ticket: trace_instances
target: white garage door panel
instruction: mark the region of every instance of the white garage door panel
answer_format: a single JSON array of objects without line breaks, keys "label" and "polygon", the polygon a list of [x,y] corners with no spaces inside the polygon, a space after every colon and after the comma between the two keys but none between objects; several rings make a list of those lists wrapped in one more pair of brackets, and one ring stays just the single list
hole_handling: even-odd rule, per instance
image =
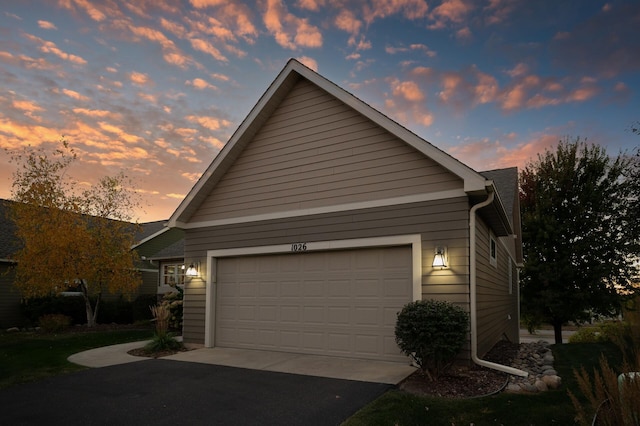
[{"label": "white garage door panel", "polygon": [[223,347],[247,348],[390,360],[404,360],[395,342],[394,333],[396,313],[412,299],[412,279],[411,248],[407,246],[352,250],[228,258],[217,259],[217,297],[215,345]]}]

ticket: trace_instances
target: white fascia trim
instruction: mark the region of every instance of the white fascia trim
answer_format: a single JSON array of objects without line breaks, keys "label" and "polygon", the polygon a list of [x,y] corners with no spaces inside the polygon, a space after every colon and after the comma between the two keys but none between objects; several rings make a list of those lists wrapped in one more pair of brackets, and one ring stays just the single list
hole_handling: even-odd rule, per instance
[{"label": "white fascia trim", "polygon": [[[212,250],[207,251],[207,265],[205,315],[205,347],[213,347],[215,340],[215,325],[211,322],[215,315],[215,309],[216,259],[226,257],[289,253],[293,254],[346,249],[399,246],[412,245],[412,296],[414,301],[421,300],[422,296],[422,251],[421,236],[417,234],[408,235],[325,241],[275,245]],[[302,252],[293,252],[293,245],[305,244],[306,249]]]},{"label": "white fascia trim", "polygon": [[176,223],[181,229],[191,229],[245,223],[289,218],[305,216],[332,213],[397,205],[462,197],[468,196],[462,189],[451,190],[432,193],[404,196],[380,200],[357,202],[338,205],[295,210],[229,218],[198,222],[190,223]]},{"label": "white fascia trim", "polygon": [[15,263],[13,264],[17,263],[17,261],[10,259],[1,259],[0,257],[0,263]]}]

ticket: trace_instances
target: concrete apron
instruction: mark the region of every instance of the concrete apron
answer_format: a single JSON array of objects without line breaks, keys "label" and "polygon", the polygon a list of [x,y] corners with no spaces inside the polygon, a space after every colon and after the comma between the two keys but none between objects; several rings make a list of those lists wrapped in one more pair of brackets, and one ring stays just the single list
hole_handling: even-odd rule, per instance
[{"label": "concrete apron", "polygon": [[217,348],[203,348],[179,353],[165,357],[162,359],[220,365],[242,368],[340,379],[389,384],[397,384],[417,370],[408,363],[401,363],[301,354],[245,349]]},{"label": "concrete apron", "polygon": [[[304,375],[389,384],[397,384],[417,370],[408,363],[401,363],[299,354],[257,350],[222,348],[199,348],[161,358],[167,360],[201,363]],[[88,367],[95,368],[149,360],[149,358],[133,356],[126,353],[130,350],[143,347],[149,341],[120,344],[89,350],[72,355],[67,359],[71,362]]]}]

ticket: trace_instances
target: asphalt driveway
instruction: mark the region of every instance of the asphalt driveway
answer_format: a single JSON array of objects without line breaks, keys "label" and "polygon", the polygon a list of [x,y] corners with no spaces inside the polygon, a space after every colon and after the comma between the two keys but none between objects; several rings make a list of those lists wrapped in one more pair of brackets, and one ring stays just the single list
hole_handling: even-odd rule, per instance
[{"label": "asphalt driveway", "polygon": [[45,424],[50,425],[174,425],[179,424],[238,425],[337,425],[393,386],[386,384],[371,383],[186,362],[150,359],[144,361],[82,371],[29,384],[14,386],[0,391],[0,408],[2,424],[13,425]]}]

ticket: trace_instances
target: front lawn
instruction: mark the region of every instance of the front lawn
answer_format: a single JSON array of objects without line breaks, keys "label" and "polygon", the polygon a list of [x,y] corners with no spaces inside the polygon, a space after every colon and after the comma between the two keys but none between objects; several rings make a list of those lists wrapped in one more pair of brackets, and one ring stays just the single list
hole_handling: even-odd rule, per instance
[{"label": "front lawn", "polygon": [[20,383],[29,382],[85,368],[67,361],[67,357],[75,353],[94,348],[116,344],[150,339],[153,333],[150,329],[135,330],[103,331],[74,333],[44,334],[33,332],[24,332],[0,334],[0,389]]},{"label": "front lawn", "polygon": [[584,343],[557,345],[552,346],[555,359],[554,365],[563,381],[563,385],[560,389],[532,395],[519,395],[502,393],[494,396],[471,399],[448,399],[418,396],[395,390],[386,393],[378,399],[362,409],[344,423],[343,426],[359,426],[390,425],[404,426],[415,425],[445,425],[450,426],[467,425],[503,425],[508,426],[529,425],[570,425],[574,423],[575,410],[567,394],[567,388],[579,395],[573,373],[573,369],[583,366],[590,372],[597,365],[600,355],[604,354],[610,361],[611,365],[620,365],[620,355],[615,346],[608,344]]}]

